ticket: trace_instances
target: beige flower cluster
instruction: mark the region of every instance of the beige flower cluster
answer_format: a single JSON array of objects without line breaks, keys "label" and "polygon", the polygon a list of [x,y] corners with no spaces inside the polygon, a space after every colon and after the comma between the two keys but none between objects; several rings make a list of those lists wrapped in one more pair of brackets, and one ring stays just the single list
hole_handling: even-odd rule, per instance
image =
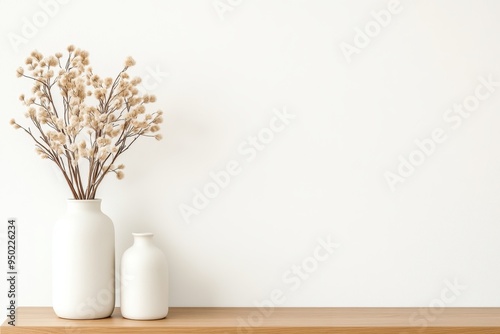
[{"label": "beige flower cluster", "polygon": [[130,78],[127,70],[136,63],[130,56],[126,59],[123,70],[114,78],[108,77],[102,78],[94,73],[89,61],[89,52],[69,45],[67,59],[60,52],[46,57],[34,50],[26,60],[25,67],[17,68],[17,76],[33,80],[32,96],[21,95],[20,99],[27,109],[24,115],[33,123],[33,127],[23,126],[13,119],[11,123],[15,128],[24,130],[35,142],[37,152],[42,158],[52,160],[62,172],[70,188],[75,199],[93,199],[104,177],[110,172],[115,173],[118,179],[123,178],[123,164],[116,165],[117,158],[123,153],[140,137],[153,137],[160,141],[161,137],[159,132],[162,121],[162,111],[146,112],[146,105],[156,101],[156,96],[140,93],[137,87],[141,81],[140,77]]}]

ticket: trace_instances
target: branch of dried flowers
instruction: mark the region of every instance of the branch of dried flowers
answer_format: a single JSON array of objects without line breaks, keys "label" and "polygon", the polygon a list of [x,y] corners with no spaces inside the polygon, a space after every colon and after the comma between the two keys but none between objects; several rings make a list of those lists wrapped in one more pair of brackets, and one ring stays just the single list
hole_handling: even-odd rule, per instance
[{"label": "branch of dried flowers", "polygon": [[[146,94],[140,95],[136,86],[141,82],[140,78],[129,79],[127,70],[136,63],[131,57],[127,58],[124,68],[120,71],[114,80],[108,77],[103,79],[94,73],[89,64],[88,52],[69,45],[67,61],[61,66],[62,53],[46,57],[34,50],[26,60],[27,68],[32,74],[25,74],[25,69],[21,67],[17,70],[17,75],[34,81],[32,92],[34,96],[30,98],[21,95],[20,99],[28,109],[25,116],[31,120],[39,133],[39,139],[34,135],[29,127],[24,127],[11,119],[11,124],[16,128],[22,128],[35,141],[37,153],[43,158],[47,158],[55,163],[63,174],[75,199],[94,199],[99,186],[109,172],[114,172],[119,180],[123,178],[124,164],[114,165],[118,157],[126,151],[140,137],[153,137],[160,141],[159,124],[163,122],[161,110],[150,114],[146,113],[145,104],[156,102],[156,96]],[[58,112],[58,105],[54,95],[53,87],[58,87],[61,99],[62,112]],[[86,181],[83,175],[83,166],[87,166]],[[87,103],[89,99],[93,99],[92,103]],[[58,68],[58,74],[53,73]]]}]

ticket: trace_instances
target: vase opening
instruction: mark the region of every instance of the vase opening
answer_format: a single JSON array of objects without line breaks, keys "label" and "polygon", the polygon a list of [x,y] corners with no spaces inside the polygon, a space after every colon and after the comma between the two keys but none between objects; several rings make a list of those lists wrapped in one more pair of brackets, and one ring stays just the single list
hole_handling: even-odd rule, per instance
[{"label": "vase opening", "polygon": [[151,233],[147,232],[149,233],[133,233],[131,234],[135,237],[153,237],[154,235],[155,234]]},{"label": "vase opening", "polygon": [[134,238],[134,245],[142,246],[145,245],[149,245],[153,244],[153,238],[154,234],[152,233],[132,233]]}]

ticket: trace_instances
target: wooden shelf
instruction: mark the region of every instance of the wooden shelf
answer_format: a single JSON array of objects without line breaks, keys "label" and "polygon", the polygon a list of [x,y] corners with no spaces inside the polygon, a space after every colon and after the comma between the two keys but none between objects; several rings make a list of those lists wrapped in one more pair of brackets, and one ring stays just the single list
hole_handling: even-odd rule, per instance
[{"label": "wooden shelf", "polygon": [[[306,334],[336,333],[343,334],[396,334],[431,333],[496,334],[500,333],[500,308],[449,308],[438,310],[419,308],[276,308],[267,315],[255,308],[171,308],[166,319],[154,321],[136,321],[123,319],[120,314],[120,310],[116,309],[112,317],[98,320],[68,320],[58,318],[50,307],[22,307],[17,309],[16,327],[11,327],[5,321],[0,330],[2,334],[102,334],[149,333],[153,334],[168,333],[185,334],[189,333],[218,334]],[[435,311],[441,311],[438,315]]]}]

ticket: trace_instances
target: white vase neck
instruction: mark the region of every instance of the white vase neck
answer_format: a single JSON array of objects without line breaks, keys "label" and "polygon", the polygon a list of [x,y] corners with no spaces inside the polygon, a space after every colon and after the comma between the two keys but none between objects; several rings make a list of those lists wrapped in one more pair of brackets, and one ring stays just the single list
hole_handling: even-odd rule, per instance
[{"label": "white vase neck", "polygon": [[152,233],[132,233],[134,238],[134,246],[143,246],[152,245],[153,243],[153,238],[154,234]]},{"label": "white vase neck", "polygon": [[68,200],[67,201],[67,211],[69,212],[90,211],[101,211],[101,199],[82,200],[78,200],[70,199]]}]

